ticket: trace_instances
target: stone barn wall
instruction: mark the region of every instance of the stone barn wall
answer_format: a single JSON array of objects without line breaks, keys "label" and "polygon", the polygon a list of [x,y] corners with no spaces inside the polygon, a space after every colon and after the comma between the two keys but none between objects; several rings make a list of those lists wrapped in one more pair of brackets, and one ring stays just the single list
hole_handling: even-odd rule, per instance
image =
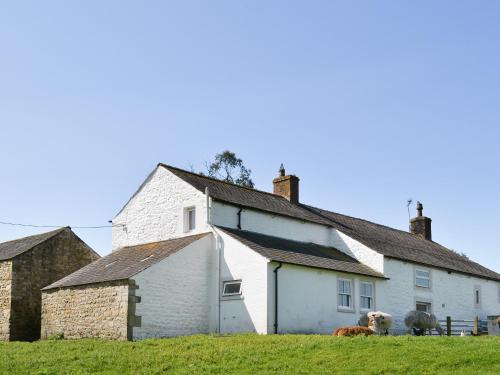
[{"label": "stone barn wall", "polygon": [[12,261],[12,289],[11,310],[10,341],[17,340],[33,341],[40,338],[41,318],[41,289],[59,280],[98,259],[99,255],[95,252],[81,240],[68,228],[48,240],[17,256]]},{"label": "stone barn wall", "polygon": [[12,261],[0,261],[0,340],[9,340],[10,324],[11,293],[12,265]]},{"label": "stone barn wall", "polygon": [[[123,340],[129,339],[129,280],[119,280],[94,284],[56,289],[44,290],[42,294],[42,321],[41,338],[46,339],[53,335],[63,334],[65,339],[96,338]],[[132,295],[134,290],[130,288]]]}]

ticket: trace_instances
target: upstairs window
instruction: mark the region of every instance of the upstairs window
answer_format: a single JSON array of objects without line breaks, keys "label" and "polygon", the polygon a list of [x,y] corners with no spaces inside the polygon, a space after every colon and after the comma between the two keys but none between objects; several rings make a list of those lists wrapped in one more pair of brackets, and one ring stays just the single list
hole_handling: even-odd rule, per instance
[{"label": "upstairs window", "polygon": [[415,284],[417,287],[430,288],[431,284],[431,279],[430,270],[419,269],[415,269]]},{"label": "upstairs window", "polygon": [[353,310],[353,295],[352,280],[344,279],[338,279],[338,308],[344,310]]},{"label": "upstairs window", "polygon": [[185,232],[189,232],[194,230],[196,227],[196,212],[195,207],[190,207],[185,209],[184,218],[184,222]]},{"label": "upstairs window", "polygon": [[222,297],[226,297],[237,296],[241,295],[241,289],[242,281],[240,280],[231,280],[229,281],[224,281],[223,284],[222,293]]},{"label": "upstairs window", "polygon": [[360,282],[360,308],[363,310],[372,310],[374,307],[374,284],[369,282]]}]

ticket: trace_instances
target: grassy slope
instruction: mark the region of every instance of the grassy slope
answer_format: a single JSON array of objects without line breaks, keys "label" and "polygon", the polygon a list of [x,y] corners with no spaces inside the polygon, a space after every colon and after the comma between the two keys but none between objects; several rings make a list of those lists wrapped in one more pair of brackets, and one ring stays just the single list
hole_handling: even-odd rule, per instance
[{"label": "grassy slope", "polygon": [[473,338],[469,337],[375,337],[339,338],[324,336],[307,336],[291,335],[275,336],[237,335],[233,336],[198,336],[169,339],[158,339],[135,342],[109,342],[93,340],[69,341],[48,341],[32,343],[0,343],[0,374],[21,374],[86,373],[151,374],[168,372],[181,373],[236,373],[240,374],[285,373],[362,373],[366,374],[397,373],[463,373],[500,374],[500,338],[488,337]]}]

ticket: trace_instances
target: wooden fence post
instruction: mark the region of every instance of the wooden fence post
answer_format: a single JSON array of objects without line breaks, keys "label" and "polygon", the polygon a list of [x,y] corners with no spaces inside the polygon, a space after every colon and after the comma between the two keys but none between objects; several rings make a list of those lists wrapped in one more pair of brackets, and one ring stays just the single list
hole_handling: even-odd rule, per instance
[{"label": "wooden fence post", "polygon": [[446,320],[447,336],[451,336],[451,318],[452,317],[448,316],[447,315]]},{"label": "wooden fence post", "polygon": [[479,319],[477,315],[474,320],[474,325],[473,332],[474,336],[477,336],[478,335]]}]

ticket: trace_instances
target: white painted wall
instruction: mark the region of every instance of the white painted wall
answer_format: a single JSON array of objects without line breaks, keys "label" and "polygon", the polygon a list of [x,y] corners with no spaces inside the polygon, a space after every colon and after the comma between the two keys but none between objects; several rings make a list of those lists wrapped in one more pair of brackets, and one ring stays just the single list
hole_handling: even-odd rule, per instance
[{"label": "white painted wall", "polygon": [[[113,220],[112,237],[112,249],[115,250],[120,247],[159,241],[181,236],[204,232],[208,230],[206,223],[206,200],[205,195],[163,167],[159,166],[153,172],[136,194]],[[184,233],[184,209],[191,206],[196,207],[196,230],[189,233]],[[125,226],[115,226],[120,224],[125,224]]]},{"label": "white painted wall", "polygon": [[242,279],[242,295],[241,299],[220,299],[220,333],[247,332],[256,332],[262,334],[267,333],[267,259],[252,250],[225,233],[218,231],[218,244],[221,257],[221,281]]},{"label": "white painted wall", "polygon": [[[343,252],[355,258],[376,270],[383,273],[383,268],[384,264],[382,255],[335,229],[322,225],[276,215],[269,214],[261,211],[249,209],[243,209],[241,216],[241,229],[289,239],[304,242],[311,242],[322,245],[334,247]],[[237,228],[237,215],[239,208],[231,205],[216,201],[212,201],[211,215],[213,224],[231,228]]]},{"label": "white painted wall", "polygon": [[136,315],[141,316],[141,327],[133,327],[133,339],[141,339],[151,337],[166,337],[193,334],[215,332],[215,314],[213,302],[217,294],[214,288],[214,266],[215,252],[213,235],[208,235],[147,269],[132,278],[140,288],[136,290],[136,295],[141,297],[141,302],[136,304]]},{"label": "white painted wall", "polygon": [[[500,302],[498,296],[498,290],[500,283],[470,276],[453,273],[433,268],[415,265],[390,258],[385,258],[385,275],[390,278],[379,295],[378,306],[382,311],[392,314],[395,319],[395,331],[405,332],[404,317],[408,311],[415,309],[416,300],[432,303],[432,312],[440,319],[446,319],[446,316],[450,316],[454,319],[463,319],[472,320],[476,316],[483,318],[500,312]],[[415,268],[431,269],[431,289],[416,287],[414,277]],[[482,300],[480,308],[475,308],[473,295],[476,284],[481,287]]]},{"label": "white painted wall", "polygon": [[[305,333],[330,334],[338,327],[356,325],[362,312],[360,308],[359,281],[373,282],[375,287],[375,308],[378,308],[378,295],[384,287],[385,280],[349,274],[327,270],[323,270],[286,264],[278,270],[278,333]],[[337,307],[337,278],[350,279],[354,281],[354,308],[352,312],[339,311]],[[274,318],[275,314],[274,293],[274,270],[279,263],[271,262],[268,267],[269,292],[269,332],[274,332]]]}]

